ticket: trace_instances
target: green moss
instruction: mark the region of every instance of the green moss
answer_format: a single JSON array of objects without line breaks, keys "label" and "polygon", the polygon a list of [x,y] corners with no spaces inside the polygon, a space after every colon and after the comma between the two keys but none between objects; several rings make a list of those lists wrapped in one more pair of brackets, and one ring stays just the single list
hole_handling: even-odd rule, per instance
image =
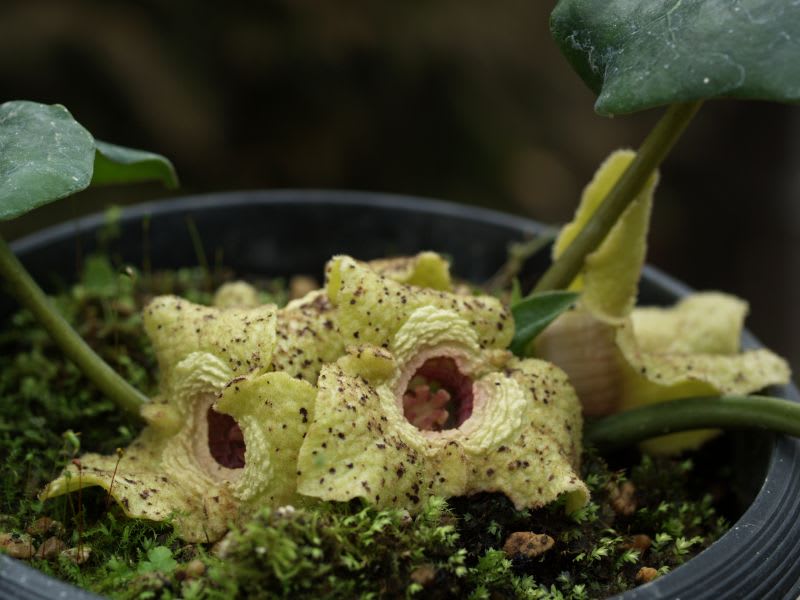
[{"label": "green moss", "polygon": [[[43,571],[112,597],[209,599],[238,597],[491,598],[597,598],[633,587],[637,571],[645,565],[666,573],[697,553],[726,530],[710,496],[692,496],[692,463],[644,458],[626,472],[611,471],[600,457],[586,453],[582,476],[592,490],[592,502],[572,516],[565,515],[561,502],[536,511],[519,511],[501,494],[482,494],[448,501],[432,497],[422,513],[413,517],[402,510],[378,510],[358,504],[319,504],[315,510],[266,510],[227,538],[224,558],[213,555],[209,546],[181,544],[170,525],[124,519],[103,491],[90,490],[41,504],[35,494],[82,450],[112,453],[132,440],[138,428],[101,397],[61,355],[27,313],[19,311],[0,334],[0,494],[0,531],[22,532],[44,514],[64,524],[60,538],[68,547],[87,546],[93,550],[88,561],[79,567],[66,558],[31,561]],[[157,381],[154,355],[142,332],[138,309],[153,294],[176,293],[197,301],[211,302],[207,273],[197,268],[147,276],[119,271],[106,258],[88,257],[81,282],[57,298],[61,310],[100,354],[139,388],[152,393]],[[554,538],[555,546],[541,557],[507,556],[502,547],[510,534],[520,531],[544,532]],[[636,489],[637,510],[628,515],[617,514],[610,503],[611,491],[629,480]],[[648,535],[653,545],[643,552],[629,546],[633,535]],[[286,295],[279,283],[261,286],[280,302]],[[53,532],[33,535],[37,547]]]}]

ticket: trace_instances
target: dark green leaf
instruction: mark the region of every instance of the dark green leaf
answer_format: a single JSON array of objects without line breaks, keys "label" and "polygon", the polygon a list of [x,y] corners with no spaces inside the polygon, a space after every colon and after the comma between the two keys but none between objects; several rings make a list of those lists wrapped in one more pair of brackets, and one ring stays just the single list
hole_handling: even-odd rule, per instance
[{"label": "dark green leaf", "polygon": [[571,306],[578,297],[578,293],[563,291],[549,291],[531,295],[512,306],[512,313],[515,324],[515,334],[510,346],[511,351],[518,356],[524,356],[526,350],[533,339],[542,331],[557,317]]},{"label": "dark green leaf", "polygon": [[26,213],[35,208],[84,189],[89,185],[92,175],[95,147],[93,137],[71,115],[62,105],[50,106],[28,101],[11,101],[0,105],[0,220],[9,220]]},{"label": "dark green leaf", "polygon": [[92,185],[123,183],[131,183],[154,180],[160,181],[167,187],[171,189],[178,187],[178,180],[172,163],[166,158],[158,154],[149,152],[115,145],[97,140],[96,145],[97,151],[94,164],[94,174],[91,181]]},{"label": "dark green leaf", "polygon": [[800,3],[795,0],[560,0],[551,17],[551,31],[566,57],[584,80],[599,95],[595,107],[598,113],[609,115],[627,113],[666,104],[718,97],[729,97],[794,102],[800,101]]},{"label": "dark green leaf", "polygon": [[167,159],[157,154],[122,147],[94,140],[91,134],[74,119],[62,105],[46,105],[29,101],[11,101],[0,105],[0,220],[12,219],[40,206],[80,191],[92,184],[115,183],[128,183],[149,180],[160,180],[169,188],[178,186],[173,166]]}]

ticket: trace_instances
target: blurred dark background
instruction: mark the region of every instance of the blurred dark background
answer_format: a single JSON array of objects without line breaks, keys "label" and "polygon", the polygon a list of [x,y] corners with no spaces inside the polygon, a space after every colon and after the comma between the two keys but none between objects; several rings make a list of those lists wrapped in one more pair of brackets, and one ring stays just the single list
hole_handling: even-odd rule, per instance
[{"label": "blurred dark background", "polygon": [[[592,111],[593,97],[560,55],[548,32],[547,19],[554,2],[503,0],[489,3],[475,0],[407,1],[402,3],[285,1],[218,3],[177,0],[127,2],[111,0],[4,0],[0,7],[0,100],[25,99],[64,104],[97,138],[163,153],[175,162],[186,193],[249,188],[345,188],[405,193],[485,206],[554,223],[570,219],[581,189],[602,159],[616,147],[636,147],[657,118],[660,111],[613,119],[597,117]],[[800,285],[796,279],[800,255],[800,108],[772,104],[718,101],[706,105],[663,168],[651,233],[649,261],[697,288],[728,290],[751,302],[750,328],[800,370]],[[169,195],[155,185],[90,192],[39,210],[0,228],[10,238],[113,203],[125,204]]]}]

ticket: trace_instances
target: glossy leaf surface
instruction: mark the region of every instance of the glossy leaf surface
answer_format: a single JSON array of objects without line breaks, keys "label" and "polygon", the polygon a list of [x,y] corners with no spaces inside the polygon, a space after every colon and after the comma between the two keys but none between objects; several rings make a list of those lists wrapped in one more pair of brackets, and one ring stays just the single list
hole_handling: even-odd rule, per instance
[{"label": "glossy leaf surface", "polygon": [[95,149],[94,141],[90,133],[78,123],[62,105],[47,105],[26,101],[11,101],[0,105],[0,220],[10,220],[33,209],[86,188],[91,181]]},{"label": "glossy leaf surface", "polygon": [[173,189],[178,186],[178,180],[173,165],[168,159],[161,155],[146,151],[128,148],[97,140],[92,185],[128,183],[156,180],[161,182],[168,188]]},{"label": "glossy leaf surface", "polygon": [[10,220],[43,205],[83,190],[91,184],[129,183],[153,180],[160,181],[170,188],[177,187],[177,178],[171,162],[160,155],[97,141],[62,105],[46,105],[29,101],[10,101],[0,105],[0,220]]},{"label": "glossy leaf surface", "polygon": [[598,113],[608,115],[628,113],[671,103],[721,97],[800,102],[800,2],[793,0],[560,0],[551,16],[551,30],[562,51],[579,74],[598,96],[595,108]]}]

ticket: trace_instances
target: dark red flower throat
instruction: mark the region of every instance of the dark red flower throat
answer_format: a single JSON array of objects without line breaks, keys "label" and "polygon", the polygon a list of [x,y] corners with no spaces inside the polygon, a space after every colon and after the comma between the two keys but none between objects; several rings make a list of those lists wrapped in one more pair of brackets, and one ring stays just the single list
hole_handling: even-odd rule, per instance
[{"label": "dark red flower throat", "polygon": [[238,469],[245,467],[245,444],[242,431],[238,424],[231,416],[220,413],[209,407],[207,414],[208,430],[208,441],[210,454],[221,466],[230,469]]},{"label": "dark red flower throat", "polygon": [[406,419],[419,429],[426,431],[438,431],[457,428],[471,416],[473,408],[473,383],[471,378],[461,372],[455,360],[449,357],[437,357],[426,360],[409,381],[408,387],[403,396],[403,408]]}]

